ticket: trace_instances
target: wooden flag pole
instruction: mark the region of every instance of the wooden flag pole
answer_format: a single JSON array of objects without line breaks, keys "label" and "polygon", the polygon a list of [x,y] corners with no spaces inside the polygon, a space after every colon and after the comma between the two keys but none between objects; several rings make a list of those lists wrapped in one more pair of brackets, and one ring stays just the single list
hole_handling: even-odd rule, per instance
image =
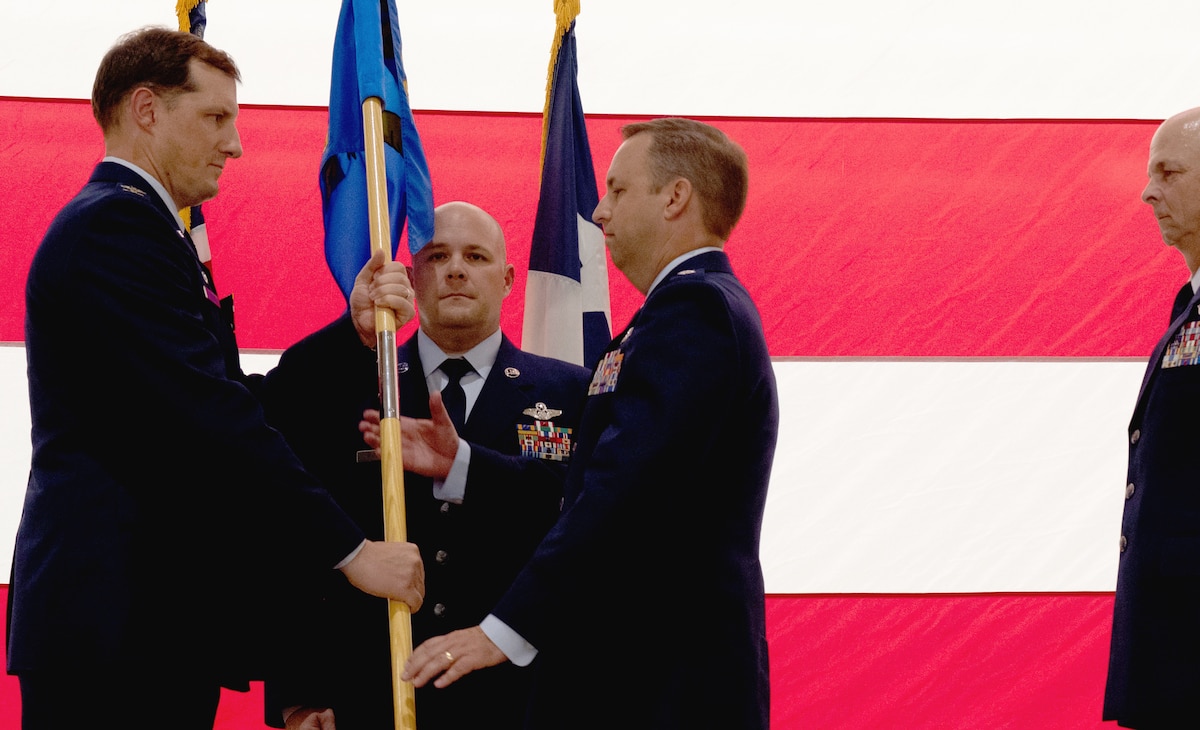
[{"label": "wooden flag pole", "polygon": [[[381,397],[380,428],[385,537],[387,541],[403,542],[407,540],[398,390],[396,324],[393,310],[376,306],[375,313],[378,365]],[[387,198],[381,99],[372,96],[362,103],[371,247],[372,253],[382,248],[391,258],[390,224]],[[405,664],[412,652],[412,634],[410,608],[404,602],[388,600],[395,721],[396,730],[415,730],[415,687],[400,679]]]}]

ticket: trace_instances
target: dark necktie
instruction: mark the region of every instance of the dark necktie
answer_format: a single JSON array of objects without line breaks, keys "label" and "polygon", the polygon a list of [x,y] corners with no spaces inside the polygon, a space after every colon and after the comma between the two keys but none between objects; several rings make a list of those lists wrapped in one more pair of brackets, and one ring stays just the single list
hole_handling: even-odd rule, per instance
[{"label": "dark necktie", "polygon": [[1186,309],[1194,294],[1190,280],[1179,291],[1174,301],[1171,318],[1172,322],[1179,317],[1182,312]]},{"label": "dark necktie", "polygon": [[466,416],[466,396],[460,382],[463,375],[474,370],[468,361],[462,358],[448,358],[440,365],[440,369],[448,376],[449,380],[441,392],[444,404],[453,423],[458,431],[462,431]]}]

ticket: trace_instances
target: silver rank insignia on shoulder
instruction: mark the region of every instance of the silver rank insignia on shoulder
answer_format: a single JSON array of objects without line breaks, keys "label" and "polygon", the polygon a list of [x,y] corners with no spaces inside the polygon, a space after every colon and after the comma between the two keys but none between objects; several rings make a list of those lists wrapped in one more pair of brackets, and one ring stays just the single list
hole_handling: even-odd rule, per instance
[{"label": "silver rank insignia on shoulder", "polygon": [[397,364],[397,370],[398,374],[402,374],[407,372],[410,368],[409,363],[405,362],[401,362]]},{"label": "silver rank insignia on shoulder", "polygon": [[504,375],[509,378],[512,379],[518,378],[520,375],[520,370],[514,367],[507,367],[504,371]]},{"label": "silver rank insignia on shoulder", "polygon": [[679,271],[676,275],[679,276],[688,275],[696,273],[696,270],[692,269],[683,270]]},{"label": "silver rank insignia on shoulder", "polygon": [[550,420],[563,414],[561,410],[553,409],[548,408],[544,402],[537,402],[534,407],[528,408],[523,411],[523,414],[531,417],[537,420],[542,421]]},{"label": "silver rank insignia on shoulder", "polygon": [[120,184],[119,187],[126,192],[132,193],[141,197],[145,197],[147,192],[137,187],[131,185],[125,184]]}]

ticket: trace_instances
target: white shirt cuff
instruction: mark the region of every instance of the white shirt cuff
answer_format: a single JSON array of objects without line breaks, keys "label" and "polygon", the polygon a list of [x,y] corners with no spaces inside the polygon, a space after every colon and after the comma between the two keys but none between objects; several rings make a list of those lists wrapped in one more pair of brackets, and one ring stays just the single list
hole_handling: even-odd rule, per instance
[{"label": "white shirt cuff", "polygon": [[457,504],[461,504],[464,500],[472,447],[463,439],[459,437],[459,445],[451,469],[444,480],[435,479],[433,483],[433,496],[437,499]]},{"label": "white shirt cuff", "polygon": [[539,651],[512,629],[494,615],[490,614],[481,621],[480,628],[484,633],[505,655],[515,666],[529,666]]},{"label": "white shirt cuff", "polygon": [[334,569],[340,570],[350,563],[361,551],[365,546],[368,540],[364,539],[357,547],[342,560],[334,566]]}]

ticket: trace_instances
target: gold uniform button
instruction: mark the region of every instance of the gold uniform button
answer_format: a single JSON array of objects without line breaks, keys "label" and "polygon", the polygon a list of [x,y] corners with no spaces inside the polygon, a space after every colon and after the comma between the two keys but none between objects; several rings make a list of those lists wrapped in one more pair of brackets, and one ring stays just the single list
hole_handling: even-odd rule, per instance
[{"label": "gold uniform button", "polygon": [[1121,535],[1119,544],[1121,553],[1125,552],[1127,545],[1127,538],[1123,535]]},{"label": "gold uniform button", "polygon": [[1135,444],[1139,441],[1140,437],[1140,429],[1135,429],[1132,433],[1130,437],[1130,443]]},{"label": "gold uniform button", "polygon": [[1132,482],[1127,484],[1125,491],[1125,497],[1127,500],[1131,498],[1135,491],[1135,486]]}]

